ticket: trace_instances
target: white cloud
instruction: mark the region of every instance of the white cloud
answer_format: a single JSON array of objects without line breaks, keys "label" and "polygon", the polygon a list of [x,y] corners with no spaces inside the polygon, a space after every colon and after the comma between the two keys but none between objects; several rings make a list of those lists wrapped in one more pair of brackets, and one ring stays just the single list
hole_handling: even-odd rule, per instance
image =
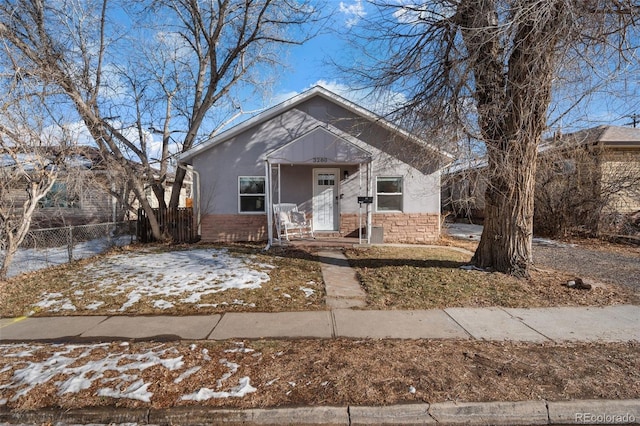
[{"label": "white cloud", "polygon": [[345,22],[348,28],[350,28],[357,24],[365,15],[366,17],[366,12],[361,0],[357,0],[351,4],[347,4],[343,2],[340,2],[339,7],[339,12],[346,14],[346,20]]}]

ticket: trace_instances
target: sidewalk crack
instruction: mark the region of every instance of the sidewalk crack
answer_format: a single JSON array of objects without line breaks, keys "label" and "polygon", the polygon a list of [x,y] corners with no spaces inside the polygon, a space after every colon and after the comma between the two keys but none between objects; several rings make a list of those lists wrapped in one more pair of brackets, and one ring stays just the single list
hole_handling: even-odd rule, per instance
[{"label": "sidewalk crack", "polygon": [[509,312],[503,307],[499,307],[497,308],[508,314],[510,317],[515,319],[528,328],[534,332],[542,336],[552,342],[556,342],[551,338],[528,324],[521,318],[512,314]]},{"label": "sidewalk crack", "polygon": [[547,424],[551,424],[550,413],[549,404],[548,400],[544,400],[545,405],[547,414]]},{"label": "sidewalk crack", "polygon": [[334,340],[337,336],[338,335],[337,330],[337,323],[334,312],[333,310],[329,310],[330,314],[332,333],[332,337]]}]

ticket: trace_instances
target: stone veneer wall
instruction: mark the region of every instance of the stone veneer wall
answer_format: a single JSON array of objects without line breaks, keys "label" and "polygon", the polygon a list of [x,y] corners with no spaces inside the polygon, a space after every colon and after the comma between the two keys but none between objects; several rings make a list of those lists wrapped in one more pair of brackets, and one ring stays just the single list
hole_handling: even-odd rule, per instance
[{"label": "stone veneer wall", "polygon": [[[426,243],[436,241],[439,237],[439,222],[440,218],[438,214],[412,213],[374,213],[372,219],[373,226],[382,226],[384,230],[384,243],[391,243],[400,242],[407,243]],[[266,215],[204,215],[201,228],[203,242],[261,241],[267,241]],[[358,237],[359,214],[341,214],[340,236]],[[363,214],[363,227],[366,227],[366,218]]]},{"label": "stone veneer wall", "polygon": [[202,216],[201,235],[203,242],[222,242],[245,241],[265,241],[268,239],[267,230],[267,216],[262,214],[258,215],[226,215],[206,215]]},{"label": "stone veneer wall", "polygon": [[[436,241],[439,237],[439,224],[440,218],[439,214],[417,213],[374,213],[372,216],[372,226],[382,226],[384,231],[384,243],[391,243],[401,242],[405,243],[426,243]],[[357,236],[359,219],[357,214],[341,214],[341,226],[340,233],[344,236]],[[363,227],[366,226],[366,219],[363,214]]]}]

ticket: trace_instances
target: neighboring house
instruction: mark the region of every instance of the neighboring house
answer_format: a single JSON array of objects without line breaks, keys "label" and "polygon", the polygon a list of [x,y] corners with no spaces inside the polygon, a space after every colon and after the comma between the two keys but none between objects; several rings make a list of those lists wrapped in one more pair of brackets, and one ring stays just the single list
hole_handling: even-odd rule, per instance
[{"label": "neighboring house", "polygon": [[[534,227],[546,233],[557,232],[564,223],[574,227],[584,227],[591,231],[596,231],[603,220],[612,216],[632,213],[640,210],[640,129],[615,126],[599,126],[547,139],[540,145],[537,165]],[[486,162],[480,159],[466,165],[453,167],[444,178],[443,193],[443,211],[448,211],[460,216],[482,219],[484,209],[484,193],[486,189]]]},{"label": "neighboring house", "polygon": [[[96,147],[78,146],[72,148],[68,148],[63,152],[57,147],[40,148],[38,154],[30,153],[19,154],[18,159],[21,163],[21,168],[28,172],[38,167],[56,168],[58,175],[53,187],[39,202],[32,221],[32,228],[45,228],[72,225],[81,225],[125,220],[127,209],[110,192],[126,194],[127,190],[123,180],[108,168]],[[13,204],[18,209],[26,199],[26,181],[15,180],[9,190],[8,196],[3,197],[4,202]],[[10,169],[17,166],[8,155],[3,158],[1,167]]]},{"label": "neighboring house", "polygon": [[[382,227],[385,241],[424,242],[437,240],[440,232],[440,169],[452,159],[439,150],[365,109],[321,87],[315,87],[276,106],[234,127],[181,155],[179,161],[193,167],[196,186],[194,206],[200,219],[202,241],[273,241],[275,232],[273,204],[293,203],[311,219],[315,236],[358,236],[363,226],[370,237],[372,227]],[[371,204],[359,203],[359,197],[369,197]]]},{"label": "neighboring house", "polygon": [[[191,171],[187,171],[186,175],[183,181],[180,194],[178,207],[190,207],[192,196],[192,190],[193,184]],[[164,182],[163,181],[164,193],[164,199],[167,206],[170,202],[175,175],[174,173],[168,173]],[[152,208],[159,208],[159,203],[151,187],[147,187],[145,191],[147,199]],[[159,178],[159,176],[154,176],[155,180]],[[138,206],[138,203],[134,203],[135,206]]]}]

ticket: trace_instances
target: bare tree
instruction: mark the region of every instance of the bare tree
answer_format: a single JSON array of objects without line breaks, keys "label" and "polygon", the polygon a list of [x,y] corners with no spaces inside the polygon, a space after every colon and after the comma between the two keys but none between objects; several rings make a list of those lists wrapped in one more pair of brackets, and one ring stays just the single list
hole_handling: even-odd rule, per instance
[{"label": "bare tree", "polygon": [[591,1],[557,0],[438,0],[423,2],[413,6],[405,2],[374,1],[381,13],[365,35],[371,58],[375,58],[373,69],[359,64],[360,78],[378,87],[406,89],[410,92],[407,108],[414,120],[445,124],[458,123],[485,145],[489,176],[485,199],[485,217],[483,235],[472,261],[478,266],[525,277],[530,266],[537,149],[546,126],[553,90],[566,65],[580,63],[585,71],[595,72],[605,62],[608,72],[631,55],[628,32],[634,30],[640,11],[640,7],[630,0]]},{"label": "bare tree", "polygon": [[[183,0],[157,0],[126,2],[115,0],[65,0],[58,2],[44,2],[37,0],[15,0],[0,3],[0,35],[5,41],[6,52],[21,69],[42,81],[60,88],[69,104],[85,124],[104,155],[113,158],[126,175],[132,189],[149,218],[154,238],[162,239],[160,227],[145,193],[146,187],[152,187],[162,207],[160,186],[166,172],[170,154],[169,146],[176,128],[184,132],[177,149],[181,151],[189,149],[212,132],[206,129],[213,108],[241,91],[239,85],[252,83],[252,69],[279,64],[278,48],[287,44],[300,43],[306,39],[305,25],[315,19],[317,9],[310,6],[310,1],[267,0],[245,1],[222,0],[214,2]],[[153,67],[140,67],[140,61],[131,59],[139,54],[145,40],[153,40],[156,48],[166,52],[163,64],[171,66],[156,74],[143,74]],[[147,129],[156,124],[163,134],[159,177],[150,155],[150,134]],[[185,171],[177,169],[170,205],[177,206]],[[161,100],[155,107],[145,111],[141,104]],[[143,172],[132,164],[132,160],[143,165]]]},{"label": "bare tree", "polygon": [[565,237],[571,235],[583,235],[594,237],[611,230],[626,213],[634,212],[640,198],[640,166],[632,153],[619,152],[598,144],[575,144],[568,146],[556,146],[542,152],[539,159],[536,178],[534,227],[537,234],[555,237]]},{"label": "bare tree", "polygon": [[27,93],[17,88],[18,82],[14,81],[9,84],[3,81],[6,92],[0,108],[0,280],[5,278],[9,267],[20,245],[28,233],[39,203],[50,191],[58,176],[58,168],[56,164],[60,156],[52,156],[42,132],[46,110],[41,108],[42,93]]}]

